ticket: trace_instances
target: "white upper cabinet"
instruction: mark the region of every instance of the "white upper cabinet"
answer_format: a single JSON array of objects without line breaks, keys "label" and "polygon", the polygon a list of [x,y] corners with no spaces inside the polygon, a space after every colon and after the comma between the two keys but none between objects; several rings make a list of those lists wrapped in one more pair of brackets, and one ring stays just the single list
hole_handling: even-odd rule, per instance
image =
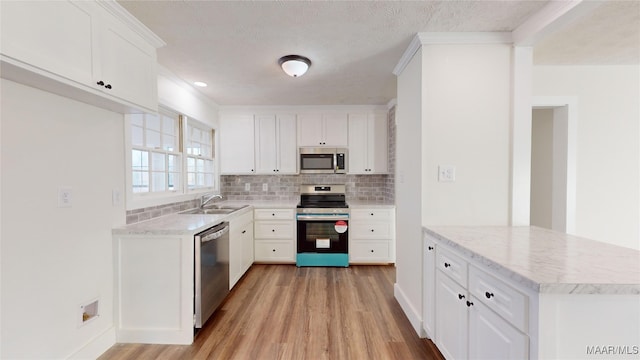
[{"label": "white upper cabinet", "polygon": [[255,115],[255,147],[256,151],[255,158],[256,174],[295,174],[297,171],[297,165],[296,116],[292,114],[282,114],[278,115]]},{"label": "white upper cabinet", "polygon": [[298,130],[298,142],[299,146],[308,147],[347,147],[348,143],[348,130],[347,113],[308,113],[299,115]]},{"label": "white upper cabinet", "polygon": [[254,155],[254,119],[253,115],[222,115],[220,118],[220,150],[221,174],[255,174]]},{"label": "white upper cabinet", "polygon": [[350,113],[348,118],[349,170],[349,174],[365,174],[386,173],[388,170],[388,141],[387,118],[385,113]]},{"label": "white upper cabinet", "polygon": [[[144,38],[114,15],[127,13],[116,3],[53,1],[32,2],[28,1],[1,2],[1,46],[3,77],[111,110],[123,112],[157,111],[156,47],[162,46],[162,41],[137,22],[138,29],[144,29]],[[125,16],[128,23],[135,22],[131,16]]]}]

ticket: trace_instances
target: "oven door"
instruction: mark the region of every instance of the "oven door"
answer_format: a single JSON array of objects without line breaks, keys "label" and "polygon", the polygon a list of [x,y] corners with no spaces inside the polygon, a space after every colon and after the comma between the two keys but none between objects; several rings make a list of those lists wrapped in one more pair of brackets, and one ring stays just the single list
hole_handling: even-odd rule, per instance
[{"label": "oven door", "polygon": [[348,215],[339,215],[329,214],[325,215],[317,214],[299,214],[297,217],[297,253],[339,253],[348,254]]}]

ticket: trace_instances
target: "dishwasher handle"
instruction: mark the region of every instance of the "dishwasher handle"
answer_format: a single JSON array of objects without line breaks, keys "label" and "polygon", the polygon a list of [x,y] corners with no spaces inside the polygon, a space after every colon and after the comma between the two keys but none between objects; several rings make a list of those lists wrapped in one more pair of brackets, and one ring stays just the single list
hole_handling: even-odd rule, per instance
[{"label": "dishwasher handle", "polygon": [[218,230],[205,235],[201,235],[200,240],[201,243],[205,243],[210,241],[213,240],[218,239],[228,232],[229,230],[229,226],[225,224],[222,228],[216,229],[211,229],[214,230]]}]

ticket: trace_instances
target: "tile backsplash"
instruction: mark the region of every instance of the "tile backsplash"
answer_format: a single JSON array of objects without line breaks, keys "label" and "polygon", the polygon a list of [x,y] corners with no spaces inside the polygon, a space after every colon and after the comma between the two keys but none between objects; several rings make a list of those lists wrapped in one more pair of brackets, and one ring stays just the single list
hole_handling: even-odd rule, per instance
[{"label": "tile backsplash", "polygon": [[[393,175],[352,175],[330,174],[323,175],[311,174],[303,175],[229,175],[221,176],[221,193],[229,200],[266,200],[295,201],[299,200],[299,187],[303,184],[346,184],[346,195],[347,201],[351,200],[385,202],[394,202]],[[249,184],[250,190],[245,192],[245,184]],[[267,184],[267,191],[263,191],[263,184]]]}]

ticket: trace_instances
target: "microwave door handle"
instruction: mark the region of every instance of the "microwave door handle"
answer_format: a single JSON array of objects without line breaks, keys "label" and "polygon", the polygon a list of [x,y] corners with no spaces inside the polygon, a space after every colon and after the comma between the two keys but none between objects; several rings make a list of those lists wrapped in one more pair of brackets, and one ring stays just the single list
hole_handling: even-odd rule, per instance
[{"label": "microwave door handle", "polygon": [[337,152],[334,152],[333,157],[334,168],[334,173],[337,173],[338,171],[338,157]]}]

